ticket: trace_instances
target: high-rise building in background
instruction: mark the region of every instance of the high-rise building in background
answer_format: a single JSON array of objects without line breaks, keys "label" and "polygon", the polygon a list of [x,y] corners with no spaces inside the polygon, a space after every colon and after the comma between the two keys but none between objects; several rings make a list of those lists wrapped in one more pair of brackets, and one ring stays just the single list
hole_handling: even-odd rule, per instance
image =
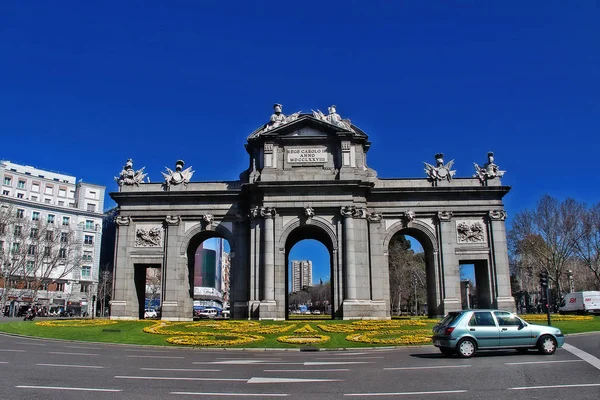
[{"label": "high-rise building in background", "polygon": [[4,217],[0,227],[0,265],[5,273],[0,289],[2,305],[11,316],[29,307],[35,307],[42,312],[53,313],[64,312],[76,315],[89,314],[95,311],[91,301],[96,294],[99,272],[105,187],[76,180],[76,177],[0,160],[0,175],[2,182],[0,197],[0,211],[12,213]]},{"label": "high-rise building in background", "polygon": [[298,292],[303,288],[312,286],[312,261],[308,260],[291,260],[292,266],[291,272],[292,278],[292,292]]},{"label": "high-rise building in background", "polygon": [[207,241],[201,243],[195,253],[194,266],[194,308],[199,309],[210,307],[223,309],[228,301],[229,279],[229,256],[224,250],[224,240],[221,238],[213,238],[210,246],[215,248],[207,248]]}]

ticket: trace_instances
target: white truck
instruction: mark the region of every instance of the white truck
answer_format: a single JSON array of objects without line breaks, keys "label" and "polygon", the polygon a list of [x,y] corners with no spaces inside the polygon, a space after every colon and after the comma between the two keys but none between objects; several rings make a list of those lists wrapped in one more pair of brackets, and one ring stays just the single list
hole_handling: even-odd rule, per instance
[{"label": "white truck", "polygon": [[566,295],[559,309],[559,314],[567,314],[571,313],[584,314],[600,314],[600,291],[584,291],[580,292],[573,292]]}]

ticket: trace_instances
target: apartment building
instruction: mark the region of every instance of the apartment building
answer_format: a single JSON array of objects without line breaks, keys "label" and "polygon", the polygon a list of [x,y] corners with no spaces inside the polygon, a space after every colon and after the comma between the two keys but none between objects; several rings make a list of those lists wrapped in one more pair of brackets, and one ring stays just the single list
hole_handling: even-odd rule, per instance
[{"label": "apartment building", "polygon": [[292,292],[298,292],[303,288],[312,286],[312,261],[308,260],[295,260],[291,261],[292,266],[291,269],[292,288]]},{"label": "apartment building", "polygon": [[[25,307],[35,306],[46,311],[55,313],[60,311],[77,315],[90,314],[93,310],[92,299],[96,292],[99,272],[105,187],[76,181],[76,177],[0,160],[0,206],[16,217],[6,220],[0,230],[0,252],[11,257],[0,257],[2,271],[6,280],[0,289],[3,311],[13,316]],[[30,287],[28,271],[34,271],[33,267],[38,253],[49,257],[56,249],[58,262],[51,273],[31,272],[37,278],[35,288]],[[12,256],[20,246],[28,246],[25,268],[17,273],[9,268]],[[47,238],[54,236],[56,245],[49,246],[47,242],[43,248],[36,249],[38,233],[42,229]],[[72,244],[72,254],[67,258],[66,243]],[[21,233],[24,226],[30,231],[26,236]],[[38,271],[47,270],[46,266]],[[7,272],[16,276],[7,276]]]}]

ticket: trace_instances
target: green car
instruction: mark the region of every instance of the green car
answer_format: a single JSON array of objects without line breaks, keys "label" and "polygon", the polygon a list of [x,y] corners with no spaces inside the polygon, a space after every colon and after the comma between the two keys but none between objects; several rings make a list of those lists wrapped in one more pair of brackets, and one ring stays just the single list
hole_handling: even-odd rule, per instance
[{"label": "green car", "polygon": [[564,344],[564,336],[559,329],[549,326],[529,324],[511,312],[499,310],[481,310],[464,310],[450,313],[438,324],[433,327],[433,344],[445,355],[451,355],[455,353],[462,357],[470,357],[480,350],[505,349],[515,349],[520,352],[525,352],[531,349],[538,349],[541,354],[550,355]]}]

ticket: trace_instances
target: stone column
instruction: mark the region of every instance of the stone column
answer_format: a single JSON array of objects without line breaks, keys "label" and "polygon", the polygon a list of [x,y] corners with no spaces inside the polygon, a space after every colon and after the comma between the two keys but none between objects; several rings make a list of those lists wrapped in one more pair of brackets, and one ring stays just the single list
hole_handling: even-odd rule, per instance
[{"label": "stone column", "polygon": [[180,240],[179,231],[181,219],[179,216],[167,216],[165,220],[166,227],[165,248],[165,253],[163,265],[164,271],[163,294],[161,311],[161,319],[173,321],[188,321],[192,319],[193,302],[189,292],[189,287],[187,267],[179,252]]},{"label": "stone column", "polygon": [[110,319],[138,319],[137,294],[135,288],[133,265],[129,263],[129,241],[131,218],[128,216],[118,216],[114,219],[117,226],[114,261],[113,282],[114,291],[112,300],[110,302]]},{"label": "stone column", "polygon": [[263,299],[267,301],[275,301],[274,288],[275,284],[274,277],[274,221],[275,209],[273,208],[265,207],[261,209],[261,214],[264,219],[264,228],[265,226],[263,245],[264,267],[263,269],[264,273],[264,286]]},{"label": "stone column", "polygon": [[441,278],[443,283],[443,315],[451,311],[456,311],[462,309],[460,298],[460,272],[457,258],[455,253],[456,235],[456,230],[455,225],[452,221],[453,212],[449,211],[438,212],[440,259],[442,266],[442,274]]},{"label": "stone column", "polygon": [[491,282],[495,298],[495,307],[512,311],[516,311],[515,301],[511,295],[510,276],[505,223],[506,213],[504,210],[490,210],[488,216],[489,221],[491,260],[491,266],[492,276]]},{"label": "stone column", "polygon": [[346,292],[345,299],[350,300],[357,300],[356,271],[356,265],[354,249],[354,234],[353,219],[354,207],[346,206],[341,208],[341,214],[343,217],[343,239],[344,269]]}]

